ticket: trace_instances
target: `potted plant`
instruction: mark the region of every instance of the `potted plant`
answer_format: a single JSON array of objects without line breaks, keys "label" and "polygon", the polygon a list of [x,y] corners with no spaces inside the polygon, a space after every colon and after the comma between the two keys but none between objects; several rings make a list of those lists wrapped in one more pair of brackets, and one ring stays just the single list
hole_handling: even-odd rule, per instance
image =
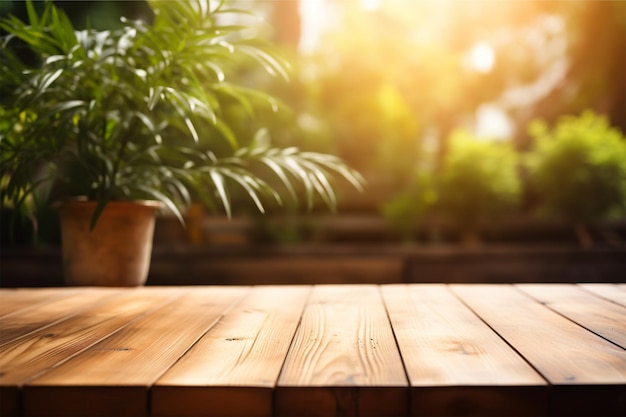
[{"label": "potted plant", "polygon": [[540,207],[544,214],[564,220],[573,226],[581,246],[590,247],[594,242],[589,228],[601,221],[611,217],[624,219],[626,212],[626,139],[619,130],[611,127],[606,118],[587,110],[579,116],[562,116],[551,130],[544,121],[536,120],[529,125],[529,132],[535,140],[535,145],[528,157],[528,164],[531,183],[540,197]]},{"label": "potted plant", "polygon": [[[331,209],[335,204],[332,176],[337,175],[360,188],[360,175],[332,155],[273,147],[260,137],[249,141],[239,140],[221,109],[224,102],[234,102],[251,115],[262,105],[278,109],[279,103],[267,94],[230,79],[237,62],[250,57],[269,73],[286,76],[287,63],[246,24],[232,24],[234,16],[247,13],[221,2],[148,0],[155,17],[151,23],[125,20],[122,28],[108,31],[76,30],[65,14],[48,1],[40,14],[28,0],[28,23],[11,16],[2,20],[0,26],[7,34],[3,39],[0,66],[0,96],[4,128],[0,135],[0,177],[9,179],[2,195],[19,206],[33,195],[37,206],[50,203],[58,204],[62,220],[63,255],[66,278],[69,284],[96,285],[127,285],[124,280],[129,277],[133,286],[145,282],[149,264],[155,210],[163,206],[182,220],[182,213],[193,199],[231,213],[231,195],[236,188],[242,189],[262,213],[266,197],[281,202],[287,195],[295,198],[302,189],[309,206],[320,197]],[[102,259],[107,252],[139,266],[114,266],[113,261]],[[148,216],[147,220],[127,220],[125,212],[132,207]],[[109,242],[103,235],[132,231],[140,225],[146,227],[134,237],[114,235]],[[96,260],[83,260],[98,242],[106,249],[95,249]],[[76,227],[65,224],[72,219],[79,222]],[[75,249],[84,249],[78,257],[71,251]],[[69,236],[73,228],[80,236]],[[88,269],[71,265],[76,261]],[[109,226],[108,220],[119,222]]]}]

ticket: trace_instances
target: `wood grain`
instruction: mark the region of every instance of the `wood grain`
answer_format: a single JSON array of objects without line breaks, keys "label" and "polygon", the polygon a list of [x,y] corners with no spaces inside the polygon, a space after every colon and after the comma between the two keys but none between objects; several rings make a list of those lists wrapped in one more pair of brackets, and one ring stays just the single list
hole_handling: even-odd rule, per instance
[{"label": "wood grain", "polygon": [[522,284],[517,287],[553,310],[595,333],[626,349],[626,307],[621,306],[588,292],[576,285],[534,284]]},{"label": "wood grain", "polygon": [[406,369],[411,387],[411,415],[537,415],[546,413],[547,386],[545,381],[512,349],[442,284],[422,284],[418,285],[390,285],[381,287],[382,293]]},{"label": "wood grain", "polygon": [[[608,415],[622,414],[626,407],[625,397],[626,371],[626,351],[577,325],[529,297],[513,286],[497,285],[459,285],[450,286],[477,314],[510,344],[553,385],[550,392],[549,411],[552,414],[589,415],[587,414]],[[560,394],[569,390],[575,386],[579,395],[571,397]],[[601,393],[593,388],[601,385],[605,386]]]},{"label": "wood grain", "polygon": [[152,410],[154,416],[272,416],[273,389],[275,385],[310,291],[308,286],[264,286],[254,288],[250,294],[230,311],[204,336],[193,347],[182,359],[157,381],[152,391]]},{"label": "wood grain", "polygon": [[109,337],[92,346],[61,365],[26,384],[23,389],[26,415],[146,415],[148,411],[148,388],[174,363],[239,299],[247,292],[249,288],[237,287],[207,287],[195,288],[187,294],[150,313],[143,316]]},{"label": "wood grain", "polygon": [[21,314],[21,309],[36,308],[38,303],[50,302],[56,298],[57,300],[63,297],[68,296],[72,293],[72,289],[64,288],[31,288],[27,289],[21,288],[13,289],[0,289],[0,317],[9,314]]},{"label": "wood grain", "polygon": [[[67,319],[31,333],[21,338],[12,340],[0,347],[0,415],[9,416],[20,414],[19,402],[21,386],[27,381],[59,364],[127,324],[129,321],[171,298],[173,294],[161,291],[160,297],[155,294],[148,299],[144,292],[126,291],[117,294],[101,304],[89,304],[90,298],[86,296],[87,309]],[[45,310],[46,304],[39,305]],[[80,290],[84,293],[92,290]]]},{"label": "wood grain", "polygon": [[280,376],[276,393],[276,411],[278,415],[405,415],[407,411],[407,380],[400,357],[378,288],[372,285],[324,285],[316,286],[306,307]]},{"label": "wood grain", "polygon": [[395,284],[381,285],[260,286],[256,287],[156,287],[99,289],[75,288],[0,290],[0,334],[4,343],[0,348],[0,415],[299,415],[566,415],[623,416],[626,409],[626,350],[623,346],[625,284],[471,284]]},{"label": "wood grain", "polygon": [[35,304],[31,306],[0,317],[0,327],[2,330],[0,341],[1,346],[11,341],[25,336],[34,331],[45,328],[57,322],[68,318],[96,304],[105,300],[114,295],[114,290],[106,288],[91,289],[71,290],[67,292],[60,292],[52,298]]},{"label": "wood grain", "polygon": [[623,306],[626,306],[626,284],[597,283],[590,283],[588,284],[578,284],[579,286],[588,291],[598,295],[604,298],[612,301]]},{"label": "wood grain", "polygon": [[115,296],[101,304],[97,304],[67,319],[32,333],[22,338],[13,340],[0,348],[0,385],[3,389],[11,386],[19,388],[26,382],[65,361],[90,346],[120,329],[138,317],[166,303],[183,294],[183,290],[159,291],[149,289],[140,292],[134,291],[119,292]]}]

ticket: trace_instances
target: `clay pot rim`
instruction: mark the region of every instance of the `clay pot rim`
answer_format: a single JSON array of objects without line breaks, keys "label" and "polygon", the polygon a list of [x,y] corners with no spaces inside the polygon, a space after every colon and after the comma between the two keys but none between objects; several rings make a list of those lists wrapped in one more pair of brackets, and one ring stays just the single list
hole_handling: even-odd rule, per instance
[{"label": "clay pot rim", "polygon": [[[123,207],[135,207],[140,206],[158,209],[164,208],[165,204],[156,200],[111,200],[106,205],[106,207],[111,206],[122,208]],[[58,209],[60,208],[79,207],[91,207],[95,208],[101,202],[94,200],[89,200],[84,197],[77,197],[70,199],[64,200],[54,203],[54,207]]]}]

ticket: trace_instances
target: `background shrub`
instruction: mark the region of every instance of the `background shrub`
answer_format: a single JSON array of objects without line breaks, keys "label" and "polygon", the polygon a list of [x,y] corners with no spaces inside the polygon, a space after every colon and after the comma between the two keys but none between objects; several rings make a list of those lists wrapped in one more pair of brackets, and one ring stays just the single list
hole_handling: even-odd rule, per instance
[{"label": "background shrub", "polygon": [[439,185],[439,209],[459,226],[465,229],[475,228],[481,220],[493,219],[518,209],[522,187],[518,171],[517,156],[510,142],[497,142],[482,140],[463,130],[457,130],[452,133],[449,140],[450,146],[444,160]]},{"label": "background shrub", "polygon": [[570,116],[561,117],[553,128],[549,129],[544,121],[535,121],[529,125],[529,132],[535,141],[535,146],[529,157],[529,169],[531,184],[539,194],[541,211],[551,216],[563,218],[567,221],[589,223],[612,216],[623,216],[626,203],[626,139],[620,131],[611,127],[606,118],[587,110],[578,117]]}]

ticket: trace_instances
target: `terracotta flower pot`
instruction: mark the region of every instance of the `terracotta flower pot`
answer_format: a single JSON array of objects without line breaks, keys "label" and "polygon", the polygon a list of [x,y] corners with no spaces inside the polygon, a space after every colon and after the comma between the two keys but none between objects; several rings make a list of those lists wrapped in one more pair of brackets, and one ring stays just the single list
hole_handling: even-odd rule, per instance
[{"label": "terracotta flower pot", "polygon": [[156,210],[162,206],[158,201],[109,202],[102,212],[93,230],[90,230],[91,218],[98,203],[90,201],[73,201],[63,203],[58,206],[61,222],[64,277],[68,285],[85,286],[139,286],[146,283],[151,257]]}]

